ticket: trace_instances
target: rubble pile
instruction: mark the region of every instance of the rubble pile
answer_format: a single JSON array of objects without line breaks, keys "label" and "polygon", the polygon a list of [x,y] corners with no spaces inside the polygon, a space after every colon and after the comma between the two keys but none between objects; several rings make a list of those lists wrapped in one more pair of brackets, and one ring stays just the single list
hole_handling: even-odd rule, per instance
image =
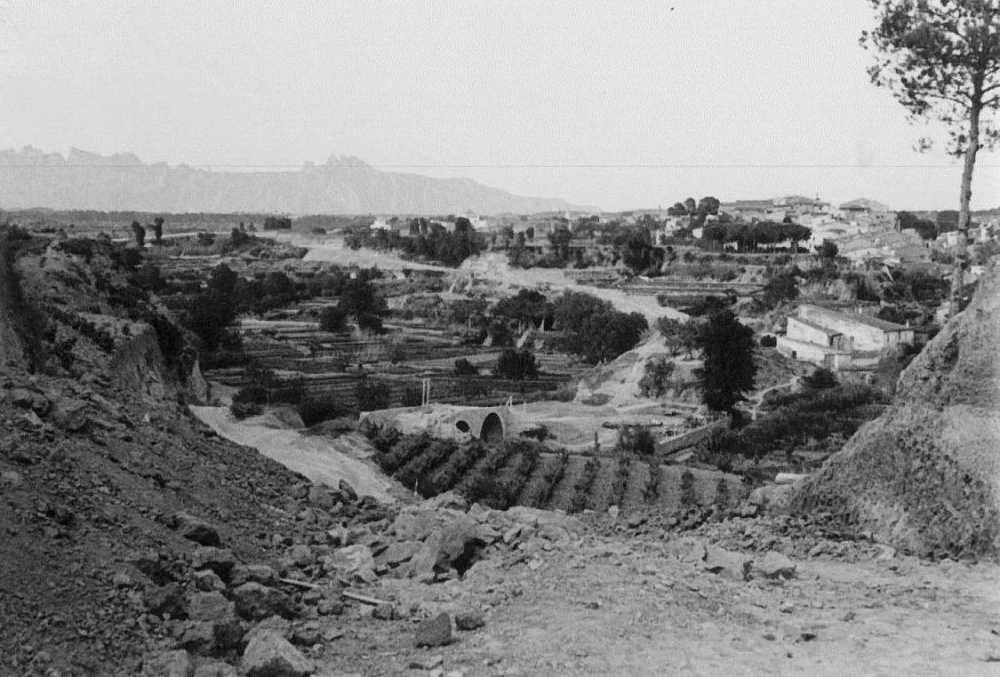
[{"label": "rubble pile", "polygon": [[[182,557],[150,553],[129,562],[139,575],[121,575],[115,583],[117,595],[134,603],[137,624],[151,640],[142,668],[145,677],[165,677],[176,674],[213,675],[241,674],[286,677],[315,674],[329,647],[343,637],[349,620],[363,615],[380,621],[414,622],[414,647],[438,647],[451,643],[454,631],[471,633],[487,622],[481,609],[461,608],[453,614],[441,611],[414,588],[459,580],[481,561],[508,567],[523,563],[538,567],[541,553],[569,543],[584,527],[578,519],[561,514],[521,507],[499,512],[468,504],[458,495],[447,494],[393,511],[367,497],[358,498],[345,483],[338,490],[317,486],[300,487],[296,493],[303,501],[294,535],[274,536],[284,549],[272,564],[242,562],[220,539],[217,528],[185,511],[170,517],[169,525],[197,547]],[[320,525],[327,516],[347,512],[353,516],[328,530]]]}]

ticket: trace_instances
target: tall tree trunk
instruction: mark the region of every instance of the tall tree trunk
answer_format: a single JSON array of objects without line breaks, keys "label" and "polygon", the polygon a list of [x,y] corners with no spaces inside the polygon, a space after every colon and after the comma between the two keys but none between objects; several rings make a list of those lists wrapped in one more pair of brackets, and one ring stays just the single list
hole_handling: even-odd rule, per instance
[{"label": "tall tree trunk", "polygon": [[960,195],[960,207],[958,221],[959,242],[954,265],[949,313],[949,317],[954,316],[959,310],[960,295],[963,284],[963,275],[967,260],[967,242],[971,217],[970,208],[972,191],[971,184],[977,153],[979,149],[980,119],[982,104],[981,86],[977,83],[969,115],[969,133],[965,152]]}]

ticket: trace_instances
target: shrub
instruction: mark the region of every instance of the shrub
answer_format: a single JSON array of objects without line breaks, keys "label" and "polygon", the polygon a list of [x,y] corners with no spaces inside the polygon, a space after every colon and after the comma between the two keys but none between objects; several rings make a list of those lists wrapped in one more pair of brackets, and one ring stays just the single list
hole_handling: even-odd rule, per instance
[{"label": "shrub", "polygon": [[467,376],[478,375],[479,371],[468,359],[464,358],[455,359],[455,367],[454,371],[457,376]]},{"label": "shrub", "polygon": [[697,507],[697,496],[694,485],[694,476],[690,469],[686,469],[681,475],[680,490],[680,505],[682,510],[688,510]]},{"label": "shrub", "polygon": [[655,438],[648,426],[634,425],[626,425],[619,429],[618,434],[617,449],[624,454],[636,454],[643,457],[653,456],[655,449]]},{"label": "shrub", "polygon": [[535,426],[521,431],[520,436],[527,438],[536,440],[539,442],[543,442],[547,439],[554,438],[547,426],[543,424],[539,424]]},{"label": "shrub", "polygon": [[654,357],[646,362],[644,374],[638,383],[640,392],[643,396],[651,398],[658,398],[666,393],[670,385],[670,379],[673,373],[675,366],[673,362],[664,357]]},{"label": "shrub", "polygon": [[363,424],[361,429],[363,434],[370,440],[377,451],[382,454],[388,453],[403,437],[402,433],[397,429],[390,426],[384,426],[376,424],[366,420]]},{"label": "shrub", "polygon": [[583,511],[586,507],[589,494],[600,469],[600,462],[598,458],[591,458],[586,461],[583,472],[580,477],[574,485],[574,494],[568,512],[574,513]]},{"label": "shrub", "polygon": [[835,374],[828,369],[819,367],[811,374],[803,378],[803,384],[808,388],[815,390],[820,390],[834,387],[839,383]]},{"label": "shrub", "polygon": [[296,409],[305,426],[310,427],[319,423],[336,418],[344,414],[344,411],[338,405],[334,398],[330,396],[311,398],[302,399],[297,405]]},{"label": "shrub", "polygon": [[237,402],[234,397],[234,400],[230,407],[230,410],[233,416],[238,420],[242,420],[251,416],[259,415],[262,411],[260,404],[253,402]]}]

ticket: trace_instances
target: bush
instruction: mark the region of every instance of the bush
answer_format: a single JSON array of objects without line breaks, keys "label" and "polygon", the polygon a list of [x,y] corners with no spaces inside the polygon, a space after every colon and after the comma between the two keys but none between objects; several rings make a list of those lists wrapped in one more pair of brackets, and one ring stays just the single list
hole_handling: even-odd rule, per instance
[{"label": "bush", "polygon": [[467,376],[478,375],[479,371],[467,358],[460,358],[454,361],[455,367],[454,371],[457,376]]},{"label": "bush", "polygon": [[520,436],[527,438],[536,440],[539,442],[543,442],[547,439],[554,438],[554,437],[548,427],[543,424],[539,424],[535,426],[521,431]]},{"label": "bush", "polygon": [[262,411],[260,404],[253,402],[238,402],[234,400],[230,407],[230,410],[233,416],[238,420],[242,420],[251,416],[259,415]]},{"label": "bush", "polygon": [[387,454],[403,437],[402,433],[397,429],[390,426],[384,426],[372,423],[371,421],[365,420],[362,424],[361,431],[372,443],[376,450],[381,454]]},{"label": "bush", "polygon": [[520,350],[508,348],[503,351],[498,359],[494,372],[495,377],[520,380],[537,377],[537,367],[534,354],[528,350]]},{"label": "bush", "polygon": [[304,399],[299,402],[296,409],[305,426],[311,427],[319,423],[339,417],[345,413],[341,407],[340,408],[333,397],[327,396],[326,397],[310,398]]},{"label": "bush", "polygon": [[655,438],[648,426],[634,425],[626,425],[619,429],[618,433],[617,448],[622,454],[635,454],[642,457],[647,457],[652,456],[655,452]]},{"label": "bush", "polygon": [[646,362],[644,374],[638,383],[640,392],[643,396],[651,398],[658,398],[666,393],[670,385],[670,379],[673,373],[675,366],[673,362],[664,357],[654,357]]},{"label": "bush", "polygon": [[803,378],[803,383],[808,389],[818,390],[831,388],[837,385],[838,381],[834,373],[828,369],[820,367],[816,369],[813,373]]}]

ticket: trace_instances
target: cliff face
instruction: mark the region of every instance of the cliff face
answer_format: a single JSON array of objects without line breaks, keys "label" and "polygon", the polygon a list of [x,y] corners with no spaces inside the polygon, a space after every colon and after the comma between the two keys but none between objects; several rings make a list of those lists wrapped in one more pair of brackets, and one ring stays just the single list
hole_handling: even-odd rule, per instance
[{"label": "cliff face", "polygon": [[817,474],[802,484],[792,503],[793,510],[804,512],[830,511],[872,531],[877,538],[918,555],[962,557],[1000,554],[1000,351],[1000,269],[994,267],[983,280],[970,306],[947,325],[900,376],[894,405],[880,418],[861,429]]},{"label": "cliff face", "polygon": [[15,311],[12,305],[12,299],[15,293],[13,287],[16,283],[13,277],[10,267],[10,253],[8,239],[6,233],[0,232],[0,367],[10,362],[19,363],[25,358],[22,344],[15,328]]},{"label": "cliff face", "polygon": [[[164,401],[174,401],[181,392],[189,402],[203,403],[207,398],[207,387],[198,368],[196,354],[185,333],[170,321],[167,311],[154,296],[136,287],[133,281],[134,263],[126,260],[123,250],[102,239],[52,240],[31,238],[17,257],[0,257],[0,284],[4,285],[0,300],[0,366],[9,360],[21,367],[31,366],[50,375],[73,378],[77,383],[89,385],[104,384],[142,404],[156,405]],[[0,239],[0,254],[9,251]]]},{"label": "cliff face", "polygon": [[518,196],[465,179],[440,179],[405,173],[379,171],[358,160],[332,158],[326,165],[307,165],[297,172],[242,172],[208,171],[185,166],[171,167],[163,163],[146,164],[130,153],[105,157],[73,149],[67,157],[29,149],[0,152],[0,205],[7,208],[31,208],[121,210],[164,212],[279,212],[296,214],[399,213],[438,214],[473,212],[484,213],[525,213],[571,209],[575,206],[561,200]]}]

